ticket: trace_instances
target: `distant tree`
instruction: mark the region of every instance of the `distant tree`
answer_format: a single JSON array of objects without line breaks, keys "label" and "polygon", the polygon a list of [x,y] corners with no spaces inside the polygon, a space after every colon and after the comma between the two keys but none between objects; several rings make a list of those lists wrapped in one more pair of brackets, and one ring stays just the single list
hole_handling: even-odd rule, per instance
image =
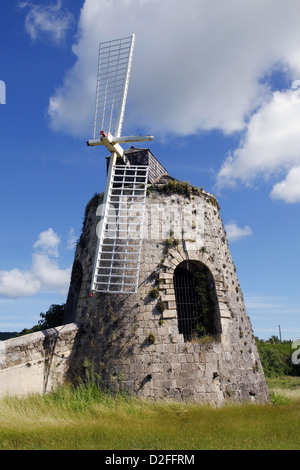
[{"label": "distant tree", "polygon": [[0,332],[0,341],[4,341],[11,338],[16,336],[17,333],[15,332]]},{"label": "distant tree", "polygon": [[269,338],[268,342],[272,344],[276,344],[280,343],[280,341],[278,337],[273,335]]},{"label": "distant tree", "polygon": [[40,331],[42,328],[41,329],[40,325],[34,325],[31,329],[25,328],[15,335],[15,337],[19,337],[25,335]]},{"label": "distant tree", "polygon": [[40,313],[41,321],[40,319],[38,323],[40,326],[42,331],[44,329],[53,328],[62,325],[63,321],[64,312],[65,310],[66,304],[62,304],[60,305],[56,304],[52,304],[46,313]]},{"label": "distant tree", "polygon": [[292,341],[284,341],[280,342],[276,336],[265,341],[256,338],[256,341],[261,361],[266,377],[277,377],[286,375],[293,376],[300,376],[300,364],[293,364],[292,359],[293,350],[292,347]]},{"label": "distant tree", "polygon": [[46,313],[41,312],[40,314],[41,320],[38,321],[38,324],[29,329],[25,328],[22,331],[15,335],[17,337],[36,332],[50,328],[54,328],[63,324],[63,318],[66,304],[52,304]]}]

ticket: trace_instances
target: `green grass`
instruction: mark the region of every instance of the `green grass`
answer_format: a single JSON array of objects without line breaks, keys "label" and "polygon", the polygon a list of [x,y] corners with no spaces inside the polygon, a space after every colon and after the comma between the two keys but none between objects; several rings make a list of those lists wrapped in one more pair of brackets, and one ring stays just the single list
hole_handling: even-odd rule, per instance
[{"label": "green grass", "polygon": [[73,449],[134,450],[190,450],[215,449],[299,449],[300,415],[300,387],[299,378],[292,377],[290,381],[271,382],[273,404],[263,405],[229,405],[219,408],[206,405],[180,403],[169,401],[151,402],[122,395],[114,397],[104,393],[93,383],[75,390],[71,387],[66,387],[45,396],[31,396],[26,398],[6,397],[0,400],[0,450],[12,449],[53,450]]}]

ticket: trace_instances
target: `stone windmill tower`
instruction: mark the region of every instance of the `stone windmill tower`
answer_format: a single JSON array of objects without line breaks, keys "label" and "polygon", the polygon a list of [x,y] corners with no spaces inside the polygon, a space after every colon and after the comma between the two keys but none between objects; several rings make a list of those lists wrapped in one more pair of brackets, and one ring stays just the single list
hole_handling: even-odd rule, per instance
[{"label": "stone windmill tower", "polygon": [[[255,341],[221,219],[217,199],[203,190],[174,179],[148,149],[133,148],[123,151],[119,143],[153,139],[149,136],[137,137],[120,137],[134,40],[134,36],[100,45],[94,139],[88,145],[105,145],[112,154],[108,159],[106,192],[94,196],[86,207],[82,233],[77,245],[65,315],[64,323],[78,322],[80,326],[76,347],[70,361],[69,375],[74,380],[88,371],[96,376],[103,385],[113,391],[124,390],[132,394],[146,397],[188,399],[221,404],[227,400],[268,402],[268,392]],[[125,73],[119,81],[121,68]]]}]

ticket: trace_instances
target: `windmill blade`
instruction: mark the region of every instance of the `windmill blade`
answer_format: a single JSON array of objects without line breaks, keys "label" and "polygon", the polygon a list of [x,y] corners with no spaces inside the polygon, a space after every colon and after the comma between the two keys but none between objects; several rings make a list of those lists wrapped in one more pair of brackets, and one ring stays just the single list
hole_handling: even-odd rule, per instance
[{"label": "windmill blade", "polygon": [[140,257],[142,240],[144,215],[148,177],[148,166],[136,166],[115,165],[113,159],[117,157],[112,155],[110,164],[108,184],[103,207],[102,219],[101,219],[93,271],[91,292],[124,293],[136,293],[138,288],[138,281]]},{"label": "windmill blade", "polygon": [[[127,136],[121,137],[121,132],[127,95],[135,35],[129,37],[99,44],[99,55],[94,130],[93,140],[86,142],[90,146],[104,145],[111,153],[110,161],[98,233],[98,239],[94,262],[91,285],[91,296],[94,292],[121,293],[136,293],[138,288],[138,282],[146,192],[148,180],[148,166],[132,166],[126,158],[120,143],[138,142],[146,140],[153,140],[153,136]],[[119,156],[123,164],[117,162]]]},{"label": "windmill blade", "polygon": [[96,92],[96,101],[93,139],[98,139],[101,131],[107,134],[111,134],[115,137],[120,137],[127,95],[130,72],[135,38],[134,33],[132,36],[124,38],[101,43],[99,47],[98,70]]}]

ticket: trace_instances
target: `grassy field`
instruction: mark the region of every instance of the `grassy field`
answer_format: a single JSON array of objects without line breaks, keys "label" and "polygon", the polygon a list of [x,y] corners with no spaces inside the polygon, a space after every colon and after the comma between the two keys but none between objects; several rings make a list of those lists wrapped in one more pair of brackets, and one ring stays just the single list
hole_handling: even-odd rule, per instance
[{"label": "grassy field", "polygon": [[43,397],[36,396],[20,399],[13,397],[7,397],[0,400],[0,450],[88,450],[92,449],[111,450],[152,450],[257,449],[300,450],[300,377],[284,378],[269,380],[273,403],[268,405],[229,405],[219,408],[193,404],[175,403],[170,401],[153,403],[124,396],[114,398],[105,394],[92,384],[87,387],[81,387],[75,391],[67,387]]}]

